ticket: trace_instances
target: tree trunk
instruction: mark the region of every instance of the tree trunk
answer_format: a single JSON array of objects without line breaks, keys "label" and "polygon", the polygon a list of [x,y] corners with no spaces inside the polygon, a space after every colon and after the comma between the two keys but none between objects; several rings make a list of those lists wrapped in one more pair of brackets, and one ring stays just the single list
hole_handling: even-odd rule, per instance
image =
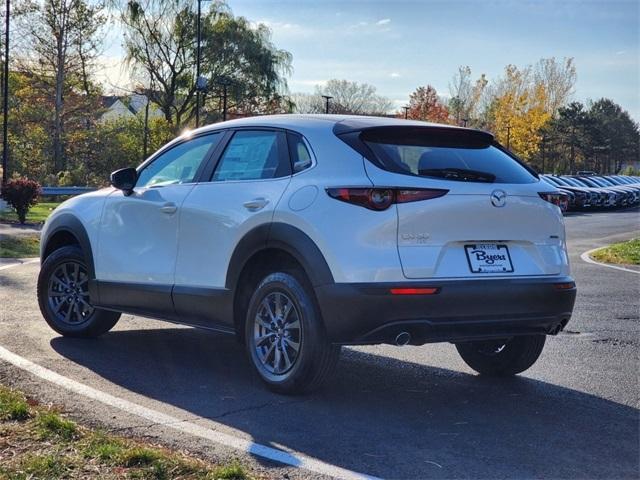
[{"label": "tree trunk", "polygon": [[56,39],[56,68],[54,114],[54,135],[53,144],[55,173],[65,170],[65,166],[63,138],[63,125],[62,118],[64,105],[63,94],[65,75],[65,46],[66,26],[65,17],[67,12],[64,6],[61,13],[63,17],[60,22],[61,27]]}]

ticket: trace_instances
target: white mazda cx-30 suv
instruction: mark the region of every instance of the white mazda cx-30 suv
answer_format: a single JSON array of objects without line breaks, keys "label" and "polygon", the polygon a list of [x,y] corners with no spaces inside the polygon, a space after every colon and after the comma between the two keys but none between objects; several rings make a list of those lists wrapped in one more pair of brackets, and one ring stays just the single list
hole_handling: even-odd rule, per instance
[{"label": "white mazda cx-30 suv", "polygon": [[570,319],[577,290],[569,272],[560,193],[483,131],[395,119],[343,116],[283,115],[242,119],[204,127],[176,138],[137,168],[120,169],[111,175],[111,187],[65,201],[48,219],[43,230],[38,295],[41,310],[50,327],[65,336],[92,337],[109,331],[123,312],[158,318],[233,334],[244,343],[256,372],[271,389],[287,393],[306,391],[320,384],[337,362],[340,346],[382,343],[419,345],[434,342],[453,342],[470,367],[485,375],[513,375],[528,369],[540,355],[547,335],[559,332]]}]

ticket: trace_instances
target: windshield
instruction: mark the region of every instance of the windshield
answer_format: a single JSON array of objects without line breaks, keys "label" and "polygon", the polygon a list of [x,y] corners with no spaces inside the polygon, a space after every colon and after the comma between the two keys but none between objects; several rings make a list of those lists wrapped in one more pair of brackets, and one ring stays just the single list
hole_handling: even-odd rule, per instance
[{"label": "windshield", "polygon": [[570,179],[572,180],[580,185],[593,187],[596,188],[600,187],[599,185],[586,179]]},{"label": "windshield", "polygon": [[570,186],[580,186],[571,182],[569,179],[565,178],[553,177],[553,180],[557,183],[561,185]]},{"label": "windshield", "polygon": [[589,178],[590,182],[602,187],[609,186],[607,183],[599,179],[593,178]]},{"label": "windshield", "polygon": [[565,186],[567,185],[562,182],[561,182],[556,178],[549,176],[544,176],[543,178],[549,182],[556,185],[561,186]]},{"label": "windshield", "polygon": [[603,178],[598,178],[597,180],[602,184],[603,184],[606,186],[615,186],[618,184],[614,181],[609,179]]}]

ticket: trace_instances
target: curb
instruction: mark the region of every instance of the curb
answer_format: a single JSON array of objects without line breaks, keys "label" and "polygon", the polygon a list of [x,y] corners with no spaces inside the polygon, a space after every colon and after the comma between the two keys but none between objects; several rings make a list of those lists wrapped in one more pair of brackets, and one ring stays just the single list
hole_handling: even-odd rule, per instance
[{"label": "curb", "polygon": [[630,269],[609,264],[603,263],[593,260],[590,256],[590,254],[607,246],[603,247],[598,247],[587,251],[581,254],[580,257],[584,262],[605,267],[623,271],[632,273],[640,275],[640,271]]},{"label": "curb", "polygon": [[40,262],[38,258],[13,259],[13,258],[9,259],[5,259],[2,260],[8,260],[13,261],[13,263],[9,263],[5,265],[0,264],[0,270],[4,270],[23,265]]}]

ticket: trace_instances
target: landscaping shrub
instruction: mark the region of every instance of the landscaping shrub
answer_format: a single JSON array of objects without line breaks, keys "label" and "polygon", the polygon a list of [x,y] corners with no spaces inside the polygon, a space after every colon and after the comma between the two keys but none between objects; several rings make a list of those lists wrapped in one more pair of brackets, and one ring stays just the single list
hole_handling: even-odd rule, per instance
[{"label": "landscaping shrub", "polygon": [[0,196],[4,200],[13,208],[15,209],[21,224],[25,223],[27,214],[30,208],[38,203],[38,197],[41,192],[41,187],[39,183],[35,181],[24,178],[11,180],[5,183],[2,187]]}]

